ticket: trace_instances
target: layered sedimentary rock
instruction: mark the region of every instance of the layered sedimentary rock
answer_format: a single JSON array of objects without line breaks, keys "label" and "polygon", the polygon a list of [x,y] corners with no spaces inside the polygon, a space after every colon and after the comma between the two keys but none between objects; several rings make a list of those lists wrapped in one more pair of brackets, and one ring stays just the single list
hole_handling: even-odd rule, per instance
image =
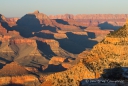
[{"label": "layered sedimentary rock", "polygon": [[5,22],[6,20],[6,19],[1,13],[0,15],[0,22]]},{"label": "layered sedimentary rock", "polygon": [[92,33],[95,33],[96,38],[93,39],[96,40],[100,42],[106,35],[115,30],[103,30],[99,28],[101,27],[96,27],[92,26],[94,27],[88,27],[85,29],[84,30],[84,31]]},{"label": "layered sedimentary rock", "polygon": [[3,34],[7,33],[7,31],[1,24],[0,22],[0,33]]},{"label": "layered sedimentary rock", "polygon": [[[104,69],[108,69],[113,67],[111,66],[114,66],[114,64],[122,67],[126,67],[128,66],[127,59],[127,41],[128,33],[127,35],[128,29],[128,25],[125,25],[125,26],[116,31],[111,33],[106,36],[106,38],[96,45],[93,48],[90,52],[86,51],[85,51],[78,56],[78,58],[83,59],[80,63],[76,64],[75,66],[70,69],[63,72],[52,74],[47,77],[45,82],[42,84],[49,82],[53,83],[52,84],[51,86],[55,86],[59,84],[60,85],[70,85],[78,86],[77,81],[81,81],[83,79],[92,79],[101,77],[101,75],[104,71]],[[66,80],[65,78],[66,76]],[[78,76],[75,76],[76,75]]]},{"label": "layered sedimentary rock", "polygon": [[[59,56],[67,58],[70,57],[74,57],[74,55],[73,54],[68,52],[62,48],[60,46],[59,42],[53,39],[45,39],[41,41],[43,42],[41,43],[45,44],[51,48],[49,49],[53,52],[53,56]],[[49,50],[48,52],[50,52]],[[48,48],[48,47],[47,46],[47,48]],[[46,48],[46,50],[47,50],[47,49]]]},{"label": "layered sedimentary rock", "polygon": [[54,36],[54,38],[58,39],[62,39],[67,38],[67,35],[63,33],[55,33]]},{"label": "layered sedimentary rock", "polygon": [[68,70],[66,70],[66,71],[53,74],[50,75],[46,77],[46,80],[42,85],[48,81],[49,81],[53,84],[50,86],[57,86],[60,85],[58,86],[63,85],[61,86],[65,85],[68,86],[72,85],[75,86],[79,86],[79,81],[80,81],[85,78],[87,79],[91,79],[95,78],[95,74],[94,73],[89,71],[84,65],[84,64],[80,62],[81,63],[79,63],[73,67]]},{"label": "layered sedimentary rock", "polygon": [[[65,31],[71,31],[69,32],[76,31],[83,31],[80,29],[81,28],[74,25],[70,25],[66,22],[65,22],[62,20],[52,20],[53,24],[60,30]],[[58,22],[57,23],[57,21],[58,21]]]},{"label": "layered sedimentary rock", "polygon": [[[110,63],[116,63],[124,67],[128,66],[127,59],[127,44],[128,38],[127,34],[128,30],[128,25],[125,26],[118,30],[107,35],[105,39],[101,40],[105,37],[105,35],[112,31],[119,27],[117,26],[123,25],[124,21],[128,16],[126,15],[99,15],[101,14],[95,15],[75,15],[77,16],[67,14],[62,16],[48,16],[42,13],[39,13],[39,11],[34,11],[36,12],[27,14],[20,19],[10,18],[6,18],[0,14],[0,64],[0,68],[7,70],[6,65],[4,68],[3,66],[8,63],[15,61],[22,65],[26,66],[25,68],[32,73],[36,73],[40,71],[47,72],[60,72],[48,75],[46,79],[42,85],[51,85],[55,86],[62,85],[71,86],[69,85],[77,86],[79,81],[83,79],[88,79],[99,78],[103,72],[104,68],[110,68]],[[12,77],[12,78],[8,77],[0,78],[1,84],[6,79],[8,84],[8,82],[18,83],[27,85],[25,83],[36,81],[38,79],[33,76],[23,75],[25,76]],[[80,59],[84,59],[84,62],[77,63]],[[4,72],[0,73],[0,74],[5,73],[12,73],[10,72]],[[89,51],[93,46],[93,48],[89,53]],[[78,58],[74,58],[78,55],[79,54]],[[92,27],[85,27],[87,26],[94,26]],[[103,40],[98,43],[97,41]],[[99,27],[93,27],[97,25]],[[15,69],[16,68],[14,64]],[[29,85],[32,86],[34,85]]]},{"label": "layered sedimentary rock", "polygon": [[52,57],[52,58],[49,62],[49,64],[58,64],[64,62],[64,60],[67,58],[57,57]]},{"label": "layered sedimentary rock", "polygon": [[15,62],[12,62],[12,63],[5,65],[0,71],[0,77],[1,75],[0,80],[0,85],[17,85],[32,86],[39,86],[40,84],[40,83],[36,77],[36,76],[29,74],[29,72],[23,67],[19,65]]},{"label": "layered sedimentary rock", "polygon": [[36,17],[40,22],[40,24],[43,24],[47,26],[48,25],[52,26],[53,25],[51,21],[48,16],[42,13],[41,13],[37,10],[33,13],[29,13],[31,14],[36,16]]},{"label": "layered sedimentary rock", "polygon": [[[15,60],[16,61],[23,65],[33,64],[34,63],[30,63],[33,61],[37,63],[41,63],[42,64],[43,62],[44,64],[49,62],[48,61],[48,60],[45,59],[45,57],[43,57],[41,53],[37,47],[37,44],[35,40],[22,38],[21,37],[19,38],[12,38],[12,36],[8,35],[4,35],[2,36],[1,34],[0,40],[1,44],[0,45],[0,54],[2,59],[6,59],[2,61],[5,61],[6,62]],[[36,65],[34,66],[38,66],[40,65]]]},{"label": "layered sedimentary rock", "polygon": [[15,18],[6,18],[7,21],[10,27],[11,25],[11,27],[17,24],[15,23],[17,22],[19,18],[13,17]]},{"label": "layered sedimentary rock", "polygon": [[5,29],[2,25],[3,22],[6,22],[6,18],[2,15],[0,13],[0,34],[3,34],[7,33],[6,27]]},{"label": "layered sedimentary rock", "polygon": [[127,55],[128,43],[128,24],[125,25],[116,31],[113,32],[107,35],[105,39],[104,39],[99,43],[93,47],[93,49],[89,52],[85,52],[87,51],[82,52],[79,56],[79,58],[84,58],[84,62],[87,67],[91,69],[90,70],[100,73],[100,74],[103,73],[104,69],[108,69],[111,68],[112,64],[111,66],[112,63],[119,66],[123,67],[127,67],[128,66],[127,57],[128,53]]},{"label": "layered sedimentary rock", "polygon": [[51,15],[49,16],[51,20],[52,19],[63,19],[67,21],[74,20],[80,23],[80,22],[87,26],[96,26],[101,23],[106,22],[107,22],[113,25],[117,26],[121,26],[125,24],[125,20],[128,18],[128,14],[82,14],[74,15],[70,14],[66,14],[64,15]]}]

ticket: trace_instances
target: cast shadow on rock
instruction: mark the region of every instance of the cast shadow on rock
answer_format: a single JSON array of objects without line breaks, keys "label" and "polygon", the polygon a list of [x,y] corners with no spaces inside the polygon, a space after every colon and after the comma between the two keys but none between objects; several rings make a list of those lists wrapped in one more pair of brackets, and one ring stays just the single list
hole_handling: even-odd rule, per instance
[{"label": "cast shadow on rock", "polygon": [[96,39],[96,36],[94,32],[87,32],[88,36],[88,38],[94,39],[95,37]]},{"label": "cast shadow on rock", "polygon": [[84,29],[88,28],[84,26],[79,26],[79,28]]},{"label": "cast shadow on rock", "polygon": [[58,65],[49,64],[48,67],[42,72],[56,72],[65,71],[67,69],[65,68],[60,64]]},{"label": "cast shadow on rock", "polygon": [[[0,56],[0,61],[3,61],[7,63],[7,64],[12,62],[10,61],[5,59],[1,57]],[[5,64],[0,63],[0,69],[4,67],[2,66],[5,66]]]},{"label": "cast shadow on rock", "polygon": [[[87,48],[92,48],[95,44],[99,43],[97,41],[89,40],[89,37],[86,35],[82,35],[74,34],[71,32],[67,32],[66,34],[68,38],[67,40],[67,38],[63,39],[56,40],[59,41],[60,47],[67,51],[71,53],[78,54],[85,50]],[[94,37],[96,36],[92,33],[91,32],[89,36],[93,38]]]},{"label": "cast shadow on rock", "polygon": [[54,39],[54,35],[53,34],[49,34],[41,32],[37,32],[39,33],[35,33],[34,36],[35,36],[48,39]]},{"label": "cast shadow on rock", "polygon": [[116,30],[120,28],[122,26],[115,26],[107,22],[105,22],[98,25],[98,27],[99,27],[103,30],[107,29],[110,30]]},{"label": "cast shadow on rock", "polygon": [[9,31],[15,30],[19,32],[21,36],[25,37],[26,38],[32,37],[36,35],[31,34],[34,32],[40,32],[42,30],[49,30],[53,32],[56,32],[56,28],[55,27],[47,26],[40,24],[40,22],[36,17],[35,15],[31,14],[27,14],[24,16],[15,23],[18,25],[11,27],[9,27],[8,23],[4,22],[2,22],[2,26],[8,30]]},{"label": "cast shadow on rock", "polygon": [[42,53],[43,51],[42,56],[45,56],[47,60],[48,59],[49,59],[53,57],[54,56],[56,56],[56,54],[51,50],[50,45],[49,45],[46,43],[44,43],[40,41],[36,41],[37,45],[37,47]]},{"label": "cast shadow on rock", "polygon": [[56,22],[61,24],[68,25],[69,25],[69,23],[61,19],[55,19]]}]

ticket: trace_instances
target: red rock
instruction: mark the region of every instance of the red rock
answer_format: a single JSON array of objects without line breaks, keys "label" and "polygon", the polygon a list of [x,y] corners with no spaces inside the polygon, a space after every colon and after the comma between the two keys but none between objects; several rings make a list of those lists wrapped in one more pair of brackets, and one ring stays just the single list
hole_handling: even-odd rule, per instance
[{"label": "red rock", "polygon": [[120,26],[124,25],[125,24],[125,20],[128,18],[128,14],[81,14],[75,15],[70,14],[66,15],[50,15],[49,18],[52,19],[62,19],[67,21],[72,20],[74,20],[76,22],[82,23],[87,26],[96,26],[101,23],[103,22],[107,22],[113,25]]},{"label": "red rock", "polygon": [[33,13],[31,13],[35,15],[38,20],[39,18],[40,24],[45,24],[47,26],[48,25],[53,26],[52,22],[51,21],[48,16],[42,13],[38,13],[40,12],[37,10]]},{"label": "red rock", "polygon": [[17,22],[19,18],[14,18],[16,17],[12,18],[6,18],[7,21],[10,26],[12,26],[16,25],[16,21]]}]

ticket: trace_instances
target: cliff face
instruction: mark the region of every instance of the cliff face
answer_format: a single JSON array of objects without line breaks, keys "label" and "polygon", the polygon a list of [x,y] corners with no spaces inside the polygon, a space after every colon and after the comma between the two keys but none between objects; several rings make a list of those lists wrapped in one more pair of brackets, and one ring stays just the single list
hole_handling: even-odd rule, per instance
[{"label": "cliff face", "polygon": [[17,24],[15,23],[17,22],[19,18],[13,17],[15,18],[6,18],[7,21],[10,27],[11,25],[11,27]]},{"label": "cliff face", "polygon": [[7,31],[2,25],[3,22],[6,22],[6,18],[2,15],[0,13],[0,34],[4,34],[8,32]]},{"label": "cliff face", "polygon": [[64,31],[68,31],[72,32],[77,31],[82,31],[79,27],[74,25],[68,24],[69,23],[63,20],[52,20],[53,24],[60,30]]},{"label": "cliff face", "polygon": [[110,68],[112,63],[114,63],[120,65],[122,67],[127,67],[128,65],[127,58],[128,52],[127,54],[128,45],[127,47],[128,43],[128,37],[127,39],[128,34],[127,36],[128,26],[126,25],[124,26],[118,30],[107,35],[106,38],[99,43],[93,47],[93,49],[89,52],[85,52],[87,51],[82,52],[79,56],[79,58],[83,58],[84,60],[84,64],[85,62],[86,66],[90,67],[92,71],[97,71],[95,72],[103,73],[104,69],[108,69]]},{"label": "cliff face", "polygon": [[[95,45],[91,51],[85,51],[80,54],[79,54],[78,58],[84,60],[81,60],[79,64],[74,65],[74,67],[68,69],[68,70],[58,73],[52,74],[46,77],[46,81],[41,85],[46,84],[47,84],[48,81],[50,84],[50,86],[57,86],[58,84],[61,85],[69,85],[78,86],[78,84],[77,82],[82,80],[83,79],[92,79],[101,77],[101,74],[103,74],[104,70],[107,69],[114,67],[114,65],[117,65],[122,67],[126,67],[128,66],[127,59],[127,54],[128,36],[127,31],[128,33],[128,25],[125,25],[125,26],[116,31],[113,32],[109,34],[100,42],[96,45]],[[61,63],[63,60],[62,58],[62,60]]]},{"label": "cliff face", "polygon": [[58,86],[62,85],[71,86],[69,85],[78,86],[79,85],[79,81],[80,81],[85,78],[87,79],[91,79],[95,78],[95,74],[94,73],[89,71],[84,65],[85,64],[79,63],[78,64],[68,70],[67,70],[63,72],[52,74],[46,77],[46,80],[42,85],[48,81],[49,81],[53,84],[50,86],[56,86],[60,85]]},{"label": "cliff face", "polygon": [[26,86],[39,86],[41,83],[37,80],[39,79],[32,75],[27,75],[25,76],[21,76],[7,77],[0,77],[0,84],[1,86],[5,85],[10,86],[10,85],[15,86],[23,86],[21,85]]},{"label": "cliff face", "polygon": [[70,14],[65,15],[67,14],[63,15],[50,15],[49,17],[52,19],[119,19],[128,18],[128,14],[80,14],[76,15]]},{"label": "cliff face", "polygon": [[[128,46],[127,48],[128,40],[128,25],[126,25],[120,29],[114,32],[110,33],[110,31],[113,31],[120,27],[117,26],[123,25],[125,20],[128,16],[128,15],[111,15],[107,14],[101,15],[103,14],[91,15],[76,15],[76,16],[68,14],[64,15],[52,16],[48,16],[42,13],[39,13],[39,11],[34,11],[36,12],[26,14],[21,19],[13,18],[6,18],[0,14],[0,57],[0,69],[6,64],[15,61],[22,65],[27,66],[26,69],[32,72],[36,72],[40,71],[49,72],[59,72],[47,76],[45,82],[41,85],[51,85],[55,86],[62,85],[71,86],[69,85],[78,86],[78,82],[84,79],[90,79],[99,78],[102,73],[104,69],[110,68],[110,63],[116,63],[124,67],[128,66],[127,59],[127,54]],[[6,85],[10,82],[24,84],[27,86],[25,83],[29,84],[31,86],[30,82],[36,83],[33,81],[38,79],[33,76],[23,75],[25,76],[11,77],[7,76],[7,77],[0,78],[0,84],[5,82],[6,79],[7,81]],[[84,62],[77,63],[80,58],[84,59]],[[5,73],[12,73],[7,70],[7,71],[0,73],[0,74]],[[90,52],[88,51],[91,47],[92,49]],[[102,41],[98,43],[99,40],[103,40]],[[76,58],[77,56],[78,54],[78,58]],[[105,38],[104,40],[101,39]],[[19,71],[21,70],[16,70]]]},{"label": "cliff face", "polygon": [[103,30],[99,28],[101,27],[96,27],[92,26],[94,27],[90,26],[92,27],[88,27],[85,29],[83,30],[91,33],[95,33],[96,38],[93,39],[96,40],[99,42],[102,40],[103,40],[103,37],[104,39],[106,35],[115,30]]},{"label": "cliff face", "polygon": [[[42,43],[45,44],[51,48],[49,49],[53,52],[53,56],[58,56],[66,58],[71,57],[76,57],[71,53],[69,52],[60,47],[60,46],[59,42],[53,39],[46,39],[42,40]],[[45,46],[43,47],[45,48]],[[46,49],[44,49],[44,50],[45,50]],[[47,49],[46,50],[47,52]],[[48,52],[49,52],[49,51],[48,50]]]},{"label": "cliff face", "polygon": [[63,15],[50,15],[49,18],[52,19],[62,19],[68,21],[69,21],[73,20],[78,22],[87,26],[98,26],[98,24],[100,24],[104,22],[107,22],[115,26],[121,26],[125,24],[125,20],[128,18],[128,14],[81,14],[75,15],[69,14],[65,15],[67,14]]},{"label": "cliff face", "polygon": [[[1,34],[0,40],[1,44],[0,45],[0,54],[2,59],[6,59],[2,61],[9,63],[8,62],[8,61],[12,61],[14,60],[18,62],[23,65],[28,65],[30,63],[32,64],[30,65],[34,64],[30,62],[32,61],[32,60],[34,61],[42,64],[43,62],[43,64],[48,63],[48,60],[45,59],[45,57],[43,57],[41,53],[37,47],[37,44],[35,40],[29,39],[25,38],[27,39],[21,37],[19,38],[12,38],[12,36],[6,35],[2,36]],[[40,66],[38,65],[33,65],[34,66]]]},{"label": "cliff face", "polygon": [[38,20],[39,18],[40,24],[43,24],[47,26],[48,25],[53,26],[52,22],[51,21],[48,16],[42,13],[39,13],[39,11],[35,11],[34,14],[35,15]]},{"label": "cliff face", "polygon": [[39,86],[40,84],[40,83],[37,78],[33,75],[30,75],[28,71],[23,67],[19,65],[15,62],[12,62],[12,63],[5,65],[0,71],[0,77],[1,75],[0,80],[0,85],[15,85],[13,86],[17,85],[32,86]]}]

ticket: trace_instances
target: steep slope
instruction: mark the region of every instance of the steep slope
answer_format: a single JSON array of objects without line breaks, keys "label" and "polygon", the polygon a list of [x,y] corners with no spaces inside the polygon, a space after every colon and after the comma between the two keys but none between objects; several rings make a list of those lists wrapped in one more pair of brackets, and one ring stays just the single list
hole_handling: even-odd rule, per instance
[{"label": "steep slope", "polygon": [[47,64],[48,62],[48,60],[44,57],[43,57],[41,53],[37,47],[37,45],[36,40],[21,38],[17,38],[19,39],[15,39],[11,40],[10,44],[12,45],[10,45],[11,49],[13,49],[17,55],[14,60],[23,65],[34,66],[40,67],[39,66],[38,64]]},{"label": "steep slope", "polygon": [[18,21],[19,18],[15,17],[13,18],[6,18],[7,21],[10,27],[15,26],[17,21]]},{"label": "steep slope", "polygon": [[111,68],[112,65],[110,64],[114,63],[119,65],[122,67],[127,67],[128,65],[127,57],[128,55],[127,51],[128,49],[128,24],[125,25],[116,31],[111,33],[106,36],[106,38],[99,43],[93,47],[93,49],[89,52],[85,52],[87,51],[82,52],[79,56],[79,58],[83,58],[84,60],[85,65],[89,67],[92,71],[99,72],[100,74],[104,72],[103,71],[104,69],[108,69]]},{"label": "steep slope", "polygon": [[91,33],[95,33],[96,38],[92,39],[98,41],[99,42],[104,39],[105,36],[111,32],[115,30],[103,30],[99,27],[93,27],[95,26],[91,27],[87,27],[86,29],[83,30],[88,32]]},{"label": "steep slope", "polygon": [[34,66],[38,66],[39,68],[39,64],[48,64],[48,60],[44,57],[43,57],[41,53],[37,47],[37,44],[35,40],[22,38],[11,38],[11,36],[4,36],[0,38],[1,43],[0,46],[0,51],[1,59],[6,59],[2,61],[9,62],[7,61],[12,61],[14,60],[23,65]]},{"label": "steep slope", "polygon": [[[93,47],[94,48],[90,51],[85,51],[80,54],[79,53],[78,59],[81,59],[80,62],[73,67],[65,71],[53,74],[47,76],[46,81],[41,85],[46,84],[49,82],[51,86],[63,85],[69,85],[78,86],[77,82],[82,80],[83,79],[92,79],[101,77],[101,73],[102,75],[105,69],[113,68],[114,66],[115,65],[123,67],[127,67],[128,66],[127,59],[127,40],[128,40],[127,36],[128,28],[128,24],[126,24],[126,25],[118,30],[107,35],[106,38]],[[52,82],[52,85],[51,84]]]},{"label": "steep slope", "polygon": [[3,22],[6,22],[6,18],[2,15],[0,13],[0,34],[4,34],[8,32],[7,31],[2,25]]},{"label": "steep slope", "polygon": [[12,86],[13,85],[14,86],[18,85],[19,86],[19,85],[30,86],[39,86],[40,84],[40,83],[37,78],[33,75],[30,74],[26,69],[15,62],[12,62],[12,63],[5,65],[0,71],[0,77],[1,75],[0,80],[0,85],[3,86],[3,85]]},{"label": "steep slope", "polygon": [[94,73],[89,71],[84,65],[84,64],[80,62],[81,63],[79,63],[73,67],[68,70],[66,70],[66,71],[53,74],[50,75],[46,77],[46,81],[42,83],[42,85],[47,82],[48,82],[48,81],[52,83],[52,85],[50,86],[62,86],[60,85],[65,86],[79,86],[79,81],[80,81],[85,78],[87,79],[91,79],[95,78],[95,74]]}]

